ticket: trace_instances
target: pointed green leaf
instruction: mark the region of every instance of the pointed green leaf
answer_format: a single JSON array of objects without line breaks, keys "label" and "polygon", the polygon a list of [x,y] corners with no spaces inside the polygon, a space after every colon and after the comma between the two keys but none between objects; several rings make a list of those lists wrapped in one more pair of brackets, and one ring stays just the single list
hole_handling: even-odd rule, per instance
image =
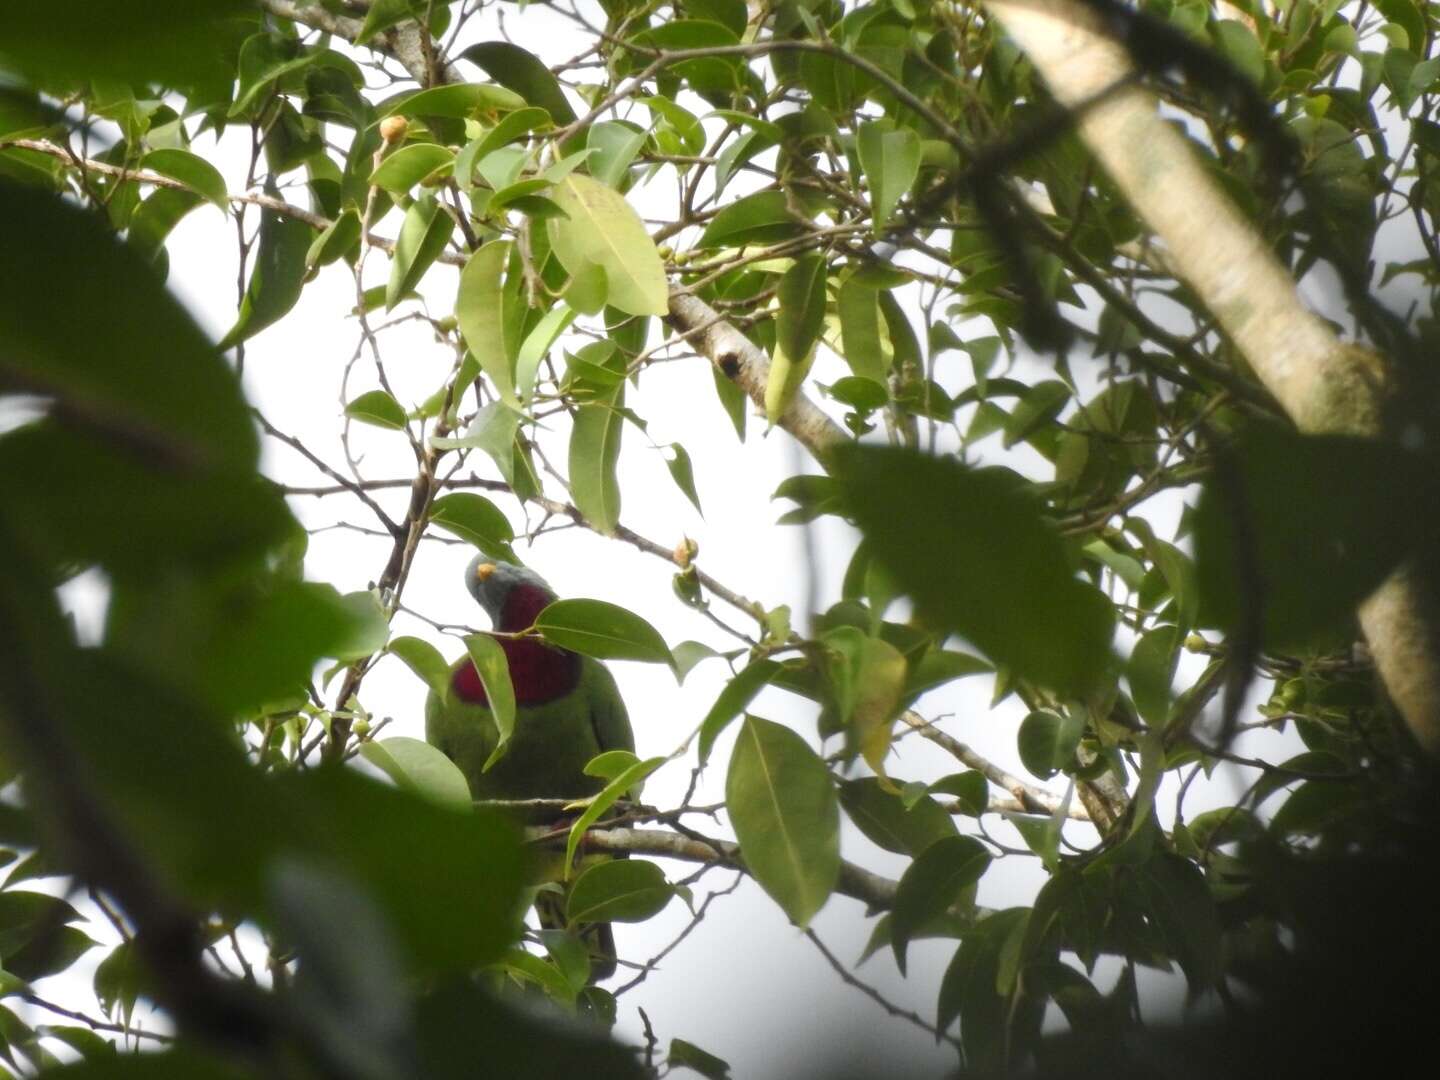
[{"label": "pointed green leaf", "polygon": [[514,141],[524,135],[551,125],[551,117],[544,108],[527,107],[508,114],[490,131],[484,135],[474,153],[475,160],[479,161],[491,152]]},{"label": "pointed green leaf", "polygon": [[493,502],[481,495],[465,492],[458,492],[442,496],[431,504],[429,521],[472,544],[489,557],[509,562],[518,562],[511,546],[514,535],[512,526],[504,514]]},{"label": "pointed green leaf", "polygon": [[413,636],[403,636],[392,639],[388,644],[386,651],[398,657],[434,692],[443,696],[447,691],[450,684],[450,666],[436,648],[427,641]]},{"label": "pointed green leaf", "polygon": [[817,340],[824,325],[826,302],[827,261],[819,254],[801,257],[781,278],[776,290],[779,308],[776,324],[776,345],[792,359],[807,356]]},{"label": "pointed green leaf", "polygon": [[914,130],[906,128],[895,129],[890,121],[872,121],[860,125],[856,142],[859,159],[871,192],[873,227],[878,231],[888,223],[898,201],[908,192],[918,173],[921,157],[920,139]]},{"label": "pointed green leaf", "polygon": [[674,889],[666,879],[663,870],[654,863],[634,858],[598,863],[587,868],[578,875],[570,888],[566,902],[567,919],[570,924],[598,922],[642,922],[659,913],[674,896]]},{"label": "pointed green leaf", "polygon": [[518,94],[530,104],[545,109],[556,125],[568,125],[577,118],[564,94],[558,81],[545,64],[525,49],[505,41],[489,41],[466,48],[459,56],[482,68],[493,79]]},{"label": "pointed green leaf", "polygon": [[706,764],[716,739],[736,716],[740,715],[760,691],[780,673],[781,665],[773,660],[762,658],[751,663],[726,684],[701,724],[698,747],[699,760],[702,766]]},{"label": "pointed green leaf", "polygon": [[561,303],[553,306],[526,337],[518,350],[515,368],[516,393],[522,402],[528,401],[533,391],[540,363],[558,338],[571,324],[578,313],[570,304]]},{"label": "pointed green leaf", "polygon": [[696,246],[700,248],[730,247],[758,243],[769,243],[794,237],[805,231],[805,226],[791,214],[789,201],[785,193],[780,191],[762,191],[742,198],[722,208],[708,224]]},{"label": "pointed green leaf", "polygon": [[521,343],[512,336],[513,328],[504,316],[505,302],[502,279],[510,254],[510,244],[506,241],[491,241],[472,254],[461,273],[455,308],[456,317],[467,346],[493,384],[505,405],[518,406],[514,376],[514,361]]},{"label": "pointed green leaf", "polygon": [[908,809],[899,796],[885,789],[878,778],[866,778],[840,781],[839,795],[841,804],[852,821],[871,841],[888,851],[917,856],[938,840],[957,835],[953,820],[935,800],[923,795]]},{"label": "pointed green leaf", "polygon": [[925,849],[903,874],[897,887],[894,906],[891,913],[891,942],[897,964],[903,974],[906,970],[906,951],[911,937],[922,925],[962,900],[967,891],[982,877],[991,860],[990,852],[974,837],[956,835],[937,840]]},{"label": "pointed green leaf", "polygon": [[780,725],[750,715],[742,727],[727,773],[726,804],[747,867],[760,885],[799,927],[805,927],[831,895],[839,875],[839,807],[834,782],[825,764],[799,735]]},{"label": "pointed green leaf", "polygon": [[575,854],[584,835],[592,825],[610,809],[618,799],[625,798],[652,773],[669,759],[662,757],[653,757],[635,763],[613,778],[602,791],[591,799],[585,810],[572,826],[567,839],[566,860],[567,876],[575,861]]},{"label": "pointed green leaf", "polygon": [[880,325],[880,313],[877,290],[850,274],[840,284],[837,305],[841,328],[841,339],[844,356],[854,375],[885,385],[888,363],[881,344]]},{"label": "pointed green leaf", "polygon": [[703,514],[695,484],[690,456],[680,443],[672,443],[669,447],[674,456],[665,461],[673,480],[694,506],[698,513]]},{"label": "pointed green leaf", "polygon": [[[1066,547],[1019,476],[1003,468],[969,469],[955,461],[897,449],[842,444],[837,450],[836,475],[846,504],[871,546],[871,550],[935,625],[963,634],[994,661],[1010,667],[1016,675],[1067,692],[1098,684],[1109,666],[1115,614],[1109,600],[1093,586],[1074,577]],[[924,508],[925,527],[914,524],[918,508]]]},{"label": "pointed green leaf", "polygon": [[1126,675],[1130,684],[1132,699],[1141,717],[1151,726],[1163,725],[1168,716],[1172,697],[1172,685],[1178,664],[1181,632],[1177,626],[1160,626],[1144,634],[1137,643],[1126,666]]},{"label": "pointed green leaf", "polygon": [[616,605],[594,599],[567,599],[557,601],[544,609],[533,624],[550,643],[599,659],[618,659],[667,664],[674,668],[674,658],[658,631],[641,617]]},{"label": "pointed green leaf", "polygon": [[724,1060],[683,1039],[673,1038],[670,1045],[666,1063],[669,1070],[679,1067],[688,1068],[699,1074],[707,1080],[731,1080],[730,1065]]},{"label": "pointed green leaf", "polygon": [[587,147],[595,151],[588,161],[589,172],[599,182],[618,189],[621,181],[647,138],[647,133],[633,124],[625,121],[605,121],[591,126],[587,138]]},{"label": "pointed green leaf", "polygon": [[[364,44],[377,34],[412,16],[412,9],[417,6],[414,0],[372,0],[355,40],[356,45]],[[424,11],[424,6],[420,5],[420,10]]]},{"label": "pointed green leaf", "polygon": [[310,227],[302,222],[265,209],[262,213],[258,252],[236,322],[218,346],[223,350],[251,337],[287,314],[299,298],[306,269],[306,257],[311,241]]},{"label": "pointed green leaf", "polygon": [[1007,449],[1026,438],[1058,416],[1072,396],[1069,387],[1057,380],[1046,380],[1028,388],[1012,411],[1006,423],[1003,444]]},{"label": "pointed green leaf", "polygon": [[455,154],[445,147],[432,143],[413,143],[392,151],[371,174],[370,181],[372,185],[396,195],[404,194],[427,177],[454,166]]},{"label": "pointed green leaf", "polygon": [[425,273],[444,249],[453,231],[453,221],[432,195],[428,193],[413,202],[407,212],[396,242],[386,294],[386,309],[392,309],[416,288]]},{"label": "pointed green leaf", "polygon": [[345,407],[345,415],[365,423],[393,430],[404,430],[406,423],[406,415],[402,406],[386,391],[377,389],[366,393],[348,403]]},{"label": "pointed green leaf", "polygon": [[618,465],[624,418],[621,410],[625,389],[622,381],[608,393],[582,405],[577,410],[569,445],[569,481],[576,507],[595,528],[608,535],[613,533],[619,521],[621,498],[616,470]]},{"label": "pointed green leaf", "polygon": [[668,310],[668,287],[664,267],[641,219],[618,192],[591,177],[574,172],[555,184],[551,197],[568,216],[547,221],[555,256],[572,276],[578,276],[593,264],[602,267],[608,277],[608,304],[633,315],[665,315]]},{"label": "pointed green leaf", "polygon": [[409,737],[393,737],[381,740],[363,742],[360,747],[361,756],[388,775],[402,789],[414,792],[440,805],[456,810],[469,811],[472,801],[469,786],[464,775],[448,757],[429,743]]},{"label": "pointed green leaf", "polygon": [[498,733],[497,744],[482,769],[487,770],[505,754],[514,728],[516,703],[506,655],[498,640],[489,634],[472,634],[464,639],[467,652],[480,678]]},{"label": "pointed green leaf", "polygon": [[360,226],[358,214],[354,209],[347,209],[314,239],[307,252],[305,263],[307,271],[318,266],[329,265],[356,248],[360,235]]},{"label": "pointed green leaf", "polygon": [[1048,710],[1037,710],[1030,713],[1021,724],[1018,735],[1018,751],[1023,764],[1033,775],[1046,780],[1071,764],[1075,750],[1083,733],[1083,722],[1074,711],[1064,716]]},{"label": "pointed green leaf", "polygon": [[155,172],[177,181],[203,196],[223,212],[228,213],[228,194],[223,176],[209,161],[189,151],[177,148],[163,148],[150,151],[141,159],[141,168]]}]

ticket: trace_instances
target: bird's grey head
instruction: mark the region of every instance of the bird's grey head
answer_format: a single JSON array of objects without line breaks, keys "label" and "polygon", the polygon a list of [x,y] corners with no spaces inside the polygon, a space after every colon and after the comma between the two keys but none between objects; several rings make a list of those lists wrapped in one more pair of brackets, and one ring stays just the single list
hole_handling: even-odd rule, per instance
[{"label": "bird's grey head", "polygon": [[554,591],[547,582],[531,569],[500,561],[493,560],[482,554],[475,557],[470,563],[466,572],[466,584],[468,589],[490,618],[494,626],[499,626],[506,602],[511,590],[517,586],[525,585],[537,588],[554,597]]}]

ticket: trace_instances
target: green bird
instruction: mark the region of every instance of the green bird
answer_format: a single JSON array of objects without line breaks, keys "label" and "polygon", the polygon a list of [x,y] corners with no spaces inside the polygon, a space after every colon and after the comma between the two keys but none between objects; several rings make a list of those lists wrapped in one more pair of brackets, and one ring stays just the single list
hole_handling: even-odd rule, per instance
[{"label": "green bird", "polygon": [[[500,737],[479,674],[468,656],[453,666],[448,694],[431,693],[426,704],[426,738],[460,767],[475,799],[583,798],[601,791],[605,781],[583,773],[584,766],[602,751],[635,749],[629,717],[612,674],[599,661],[531,638],[496,637],[507,659],[516,702],[515,723],[506,751],[487,771],[484,767]],[[466,570],[466,586],[489,617],[496,632],[515,633],[530,628],[541,611],[558,598],[551,587],[533,570],[477,556]],[[592,953],[592,982],[611,977],[616,969],[616,953],[610,924],[601,922],[581,929]],[[564,925],[553,893],[544,893],[536,900],[542,926]]]}]

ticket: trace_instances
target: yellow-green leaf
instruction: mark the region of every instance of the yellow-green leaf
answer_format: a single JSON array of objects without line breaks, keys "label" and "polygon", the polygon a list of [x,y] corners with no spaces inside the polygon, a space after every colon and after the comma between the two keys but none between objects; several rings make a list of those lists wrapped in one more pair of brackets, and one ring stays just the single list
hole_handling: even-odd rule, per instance
[{"label": "yellow-green leaf", "polygon": [[572,173],[555,184],[551,197],[568,217],[550,219],[548,223],[554,253],[572,277],[578,277],[591,266],[601,266],[607,275],[609,304],[631,315],[664,315],[668,309],[668,288],[663,264],[639,216],[617,191],[583,174]]}]

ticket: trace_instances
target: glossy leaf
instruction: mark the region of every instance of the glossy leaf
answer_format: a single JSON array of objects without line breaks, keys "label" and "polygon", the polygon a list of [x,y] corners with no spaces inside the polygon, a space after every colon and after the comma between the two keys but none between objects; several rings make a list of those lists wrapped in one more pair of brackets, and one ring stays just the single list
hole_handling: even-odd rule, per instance
[{"label": "glossy leaf", "polygon": [[840,286],[837,300],[843,355],[855,375],[884,385],[888,362],[882,348],[880,328],[880,313],[877,290],[865,284],[852,274],[845,277]]},{"label": "glossy leaf", "polygon": [[406,425],[406,416],[404,408],[385,390],[373,390],[359,396],[348,403],[344,411],[347,416],[368,424],[393,430],[404,430]]},{"label": "glossy leaf", "polygon": [[302,222],[269,210],[264,210],[261,217],[258,250],[235,324],[218,345],[223,350],[255,335],[287,314],[299,299],[306,270],[306,259],[311,241],[311,230]]},{"label": "glossy leaf", "polygon": [[386,309],[390,310],[415,290],[423,276],[444,249],[454,229],[453,221],[432,195],[426,194],[415,201],[407,212],[398,237],[391,265],[391,273],[386,290]]},{"label": "glossy leaf", "polygon": [[1049,710],[1038,710],[1030,713],[1021,724],[1018,737],[1019,754],[1027,770],[1041,779],[1047,779],[1070,764],[1083,731],[1083,722],[1073,714],[1062,716]]},{"label": "glossy leaf", "polygon": [[621,499],[617,471],[624,421],[620,408],[624,399],[623,381],[606,394],[579,406],[572,430],[569,448],[569,475],[571,491],[576,506],[588,521],[602,533],[612,534],[619,522]]},{"label": "glossy leaf", "polygon": [[825,319],[827,267],[825,259],[818,255],[810,255],[797,260],[781,278],[777,288],[779,307],[776,329],[776,346],[793,359],[808,356],[819,337]]},{"label": "glossy leaf", "polygon": [[361,743],[360,755],[386,774],[403,789],[413,792],[450,809],[469,811],[471,804],[470,789],[464,775],[454,763],[440,751],[423,740],[397,736]]},{"label": "glossy leaf", "polygon": [[480,67],[495,80],[518,94],[529,103],[546,110],[556,125],[567,125],[577,119],[557,80],[547,67],[531,53],[517,45],[503,41],[488,41],[467,48],[459,55]]},{"label": "glossy leaf", "polygon": [[534,625],[551,643],[599,659],[616,659],[658,663],[674,666],[674,659],[660,634],[645,620],[625,609],[603,601],[588,599],[567,599],[554,602],[541,612]]},{"label": "glossy leaf", "polygon": [[[936,624],[963,634],[995,660],[1012,668],[1016,674],[1068,692],[1096,684],[1108,666],[1114,617],[1109,602],[1097,589],[1073,578],[1062,542],[1014,473],[999,469],[969,470],[955,462],[888,448],[842,446],[838,453],[838,480],[846,500],[875,554]],[[923,507],[924,528],[915,520]]]},{"label": "glossy leaf", "polygon": [[704,765],[708,760],[716,739],[734,719],[742,713],[759,692],[781,672],[781,664],[767,658],[752,661],[726,684],[702,722],[699,735],[698,750],[700,763]]},{"label": "glossy leaf", "polygon": [[983,875],[992,860],[989,851],[973,837],[956,835],[939,839],[926,847],[905,872],[898,884],[891,914],[891,942],[896,961],[902,973],[906,972],[906,956],[908,944],[915,931],[925,923],[960,902],[967,892]]},{"label": "glossy leaf", "polygon": [[207,160],[191,152],[176,148],[163,148],[149,151],[141,161],[141,167],[178,181],[204,197],[223,212],[228,213],[229,203],[225,182],[221,173]]},{"label": "glossy leaf", "polygon": [[465,492],[453,492],[436,499],[431,505],[429,517],[430,522],[470,543],[491,558],[509,562],[517,562],[511,543],[514,538],[514,532],[506,516],[493,502],[481,495]]},{"label": "glossy leaf", "polygon": [[653,862],[637,859],[607,861],[590,866],[578,875],[571,886],[566,901],[567,916],[571,924],[590,922],[642,922],[659,913],[674,896],[674,889],[666,879],[663,870]]},{"label": "glossy leaf", "polygon": [[672,456],[666,459],[666,464],[672,478],[683,493],[699,513],[703,515],[698,492],[695,483],[691,459],[684,446],[677,442],[669,445]]},{"label": "glossy leaf", "polygon": [[646,778],[666,762],[667,758],[656,757],[637,761],[613,777],[599,793],[590,799],[584,811],[572,825],[567,838],[565,865],[568,873],[575,863],[575,855],[586,832],[597,821],[620,799],[630,797],[633,790],[637,790]]},{"label": "glossy leaf", "polygon": [[505,299],[502,279],[510,256],[510,243],[503,241],[491,241],[471,255],[461,273],[455,308],[456,317],[467,346],[506,404],[518,406],[514,372],[514,366],[520,343],[511,323],[505,316]]},{"label": "glossy leaf", "polygon": [[516,710],[515,694],[510,674],[508,659],[498,640],[489,634],[469,634],[464,640],[467,653],[479,676],[486,693],[487,706],[491,712],[498,734],[497,743],[483,767],[486,771],[503,757],[514,729]]},{"label": "glossy leaf", "polygon": [[839,807],[834,783],[825,765],[800,736],[780,725],[752,716],[745,719],[729,766],[726,783],[726,804],[747,866],[757,881],[798,926],[805,927],[828,899],[839,875]]},{"label": "glossy leaf", "polygon": [[856,137],[858,156],[870,188],[874,228],[878,231],[887,225],[899,200],[908,192],[918,174],[921,158],[920,140],[916,132],[908,128],[894,128],[892,121],[871,121],[860,125]]},{"label": "glossy leaf", "polygon": [[454,164],[455,156],[448,148],[431,143],[413,143],[396,149],[386,157],[370,176],[370,182],[375,186],[397,195],[405,194],[427,177],[441,175]]},{"label": "glossy leaf", "polygon": [[640,218],[619,193],[599,181],[579,173],[573,173],[556,183],[551,196],[568,217],[548,221],[553,252],[573,277],[594,265],[606,272],[608,304],[632,315],[665,315],[668,310],[668,289],[664,267]]},{"label": "glossy leaf", "polygon": [[888,851],[916,856],[937,841],[957,834],[952,818],[933,799],[923,796],[908,808],[899,796],[887,790],[876,777],[841,781],[839,788],[840,802],[850,819],[871,841]]},{"label": "glossy leaf", "polygon": [[599,182],[618,189],[631,164],[647,139],[646,132],[625,121],[605,121],[591,126],[587,138],[587,146],[595,151],[588,160],[587,164],[590,174]]},{"label": "glossy leaf", "polygon": [[696,246],[702,248],[724,247],[758,243],[768,243],[791,238],[804,231],[805,226],[792,215],[789,202],[784,192],[774,191],[763,191],[742,198],[722,208],[708,224]]},{"label": "glossy leaf", "polygon": [[450,684],[450,666],[436,648],[425,640],[410,636],[392,638],[385,649],[399,658],[434,692],[442,695],[446,693]]}]

